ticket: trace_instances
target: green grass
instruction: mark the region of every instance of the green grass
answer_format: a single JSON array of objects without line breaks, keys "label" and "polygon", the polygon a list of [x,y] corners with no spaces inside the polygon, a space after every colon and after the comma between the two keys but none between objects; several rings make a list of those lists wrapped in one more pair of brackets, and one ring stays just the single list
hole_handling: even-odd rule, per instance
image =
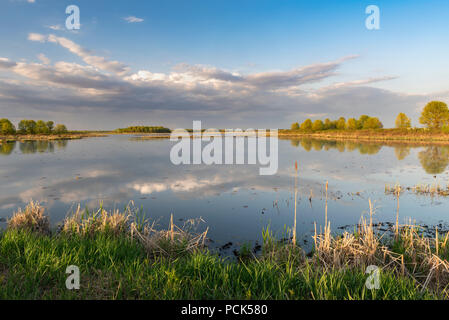
[{"label": "green grass", "polygon": [[[334,270],[309,264],[291,254],[281,257],[262,257],[258,259],[246,259],[239,261],[221,258],[206,250],[198,250],[192,253],[175,258],[169,258],[162,256],[151,256],[141,243],[124,236],[114,236],[101,233],[90,236],[57,234],[49,236],[22,230],[7,230],[0,234],[0,299],[7,299],[435,299],[439,297],[426,290],[422,293],[412,280],[386,271],[381,273],[381,288],[377,290],[368,290],[365,285],[367,277],[363,270],[352,269]],[[68,290],[65,286],[67,275],[65,271],[68,265],[76,265],[81,269],[81,290]]]}]

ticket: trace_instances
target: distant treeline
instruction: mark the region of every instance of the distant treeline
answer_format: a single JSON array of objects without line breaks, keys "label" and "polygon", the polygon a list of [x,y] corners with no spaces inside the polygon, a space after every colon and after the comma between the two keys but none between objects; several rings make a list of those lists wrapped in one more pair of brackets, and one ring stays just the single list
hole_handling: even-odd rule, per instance
[{"label": "distant treeline", "polygon": [[365,115],[362,115],[359,119],[351,118],[347,120],[343,117],[341,117],[337,120],[324,119],[324,123],[322,120],[317,120],[313,121],[310,119],[305,120],[304,122],[300,124],[297,122],[292,124],[291,129],[295,131],[300,130],[306,132],[318,131],[329,130],[350,130],[373,129],[378,129],[383,128],[383,124],[378,118]]},{"label": "distant treeline", "polygon": [[[333,121],[329,119],[312,121],[310,118],[300,124],[296,122],[291,125],[291,131],[313,132],[327,130],[359,130],[382,129],[384,124],[377,118],[366,115],[362,115],[359,119],[352,118],[346,119],[343,117]],[[449,109],[446,103],[439,101],[430,101],[423,109],[418,122],[430,129],[449,133]],[[411,120],[405,113],[399,113],[395,121],[395,127],[398,129],[411,129]]]},{"label": "distant treeline", "polygon": [[67,133],[67,129],[65,125],[61,124],[58,124],[55,126],[53,121],[48,121],[46,122],[42,120],[34,121],[36,120],[21,120],[18,124],[17,129],[11,121],[5,118],[0,119],[0,134],[3,135],[26,134],[60,134]]},{"label": "distant treeline", "polygon": [[160,126],[132,126],[130,127],[117,129],[116,131],[120,133],[171,133],[171,129]]}]

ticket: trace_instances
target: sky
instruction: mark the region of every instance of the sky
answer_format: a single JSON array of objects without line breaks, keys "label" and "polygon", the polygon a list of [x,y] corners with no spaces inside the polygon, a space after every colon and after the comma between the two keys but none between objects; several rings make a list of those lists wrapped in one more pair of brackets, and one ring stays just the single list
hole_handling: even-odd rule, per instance
[{"label": "sky", "polygon": [[[235,0],[147,0],[108,1],[104,0],[0,0],[0,118],[5,117],[17,123],[20,119],[44,119],[67,124],[69,129],[112,129],[134,125],[163,125],[171,128],[192,127],[192,121],[201,120],[204,128],[287,128],[293,122],[319,118],[358,117],[363,114],[380,117],[386,127],[392,126],[398,113],[403,111],[412,118],[412,125],[418,126],[419,113],[428,101],[435,100],[449,101],[449,2],[445,0],[418,1],[412,0],[379,1],[333,0],[293,1]],[[80,9],[80,30],[66,29],[66,7],[74,4]],[[364,11],[370,4],[379,7],[380,30],[369,30],[364,21],[371,16]]]}]

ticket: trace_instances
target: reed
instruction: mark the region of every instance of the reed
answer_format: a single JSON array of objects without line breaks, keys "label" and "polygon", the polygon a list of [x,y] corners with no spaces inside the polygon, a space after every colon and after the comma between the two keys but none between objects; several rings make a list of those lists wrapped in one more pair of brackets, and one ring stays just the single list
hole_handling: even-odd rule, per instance
[{"label": "reed", "polygon": [[13,214],[12,218],[8,220],[8,228],[13,229],[20,229],[38,233],[43,234],[50,234],[50,225],[48,217],[45,214],[45,208],[41,206],[38,202],[30,201],[23,211],[20,207],[18,211]]},{"label": "reed", "polygon": [[294,208],[294,219],[293,236],[292,241],[293,245],[296,245],[296,240],[297,222],[297,192],[298,184],[297,186],[298,172],[298,164],[296,160],[295,162],[295,178],[294,195],[295,199]]}]

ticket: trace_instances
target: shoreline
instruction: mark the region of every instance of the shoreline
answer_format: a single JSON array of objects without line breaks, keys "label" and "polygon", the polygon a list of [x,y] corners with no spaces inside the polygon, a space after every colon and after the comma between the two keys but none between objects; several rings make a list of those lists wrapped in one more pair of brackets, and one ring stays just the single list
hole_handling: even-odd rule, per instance
[{"label": "shoreline", "polygon": [[308,138],[328,140],[339,141],[355,141],[353,140],[364,142],[390,142],[433,143],[449,144],[449,134],[438,132],[427,131],[420,129],[404,131],[405,130],[391,129],[381,129],[377,130],[357,130],[351,131],[339,130],[312,132],[313,133],[305,132],[296,132],[289,130],[280,130],[278,136],[288,138]]},{"label": "shoreline", "polygon": [[85,133],[74,133],[46,135],[39,135],[35,134],[27,135],[29,134],[21,135],[0,135],[0,144],[4,142],[27,141],[42,141],[65,140],[75,140],[92,137],[103,137],[108,136],[108,133],[87,132]]},{"label": "shoreline", "polygon": [[[0,293],[0,299],[158,299],[166,300],[181,299],[197,300],[208,299],[312,300],[317,299],[393,300],[400,299],[449,299],[446,287],[449,283],[448,241],[449,233],[426,237],[422,237],[417,226],[396,224],[392,236],[387,238],[377,233],[371,220],[373,212],[370,211],[370,222],[362,220],[354,233],[347,232],[334,236],[329,227],[313,236],[314,250],[307,255],[300,246],[277,236],[268,228],[262,230],[263,242],[259,256],[249,247],[241,246],[235,260],[226,259],[210,251],[207,245],[207,232],[195,233],[174,225],[172,218],[168,229],[155,230],[151,224],[140,220],[129,207],[123,212],[108,212],[100,208],[97,212],[84,212],[79,209],[71,216],[66,217],[61,227],[56,230],[50,228],[49,217],[44,214],[45,208],[32,201],[24,210],[20,210],[9,220],[7,229],[0,231],[0,282],[3,289]],[[66,290],[67,266],[77,266],[81,272],[80,290]],[[368,267],[379,266],[379,287],[374,289],[366,287]]]}]

